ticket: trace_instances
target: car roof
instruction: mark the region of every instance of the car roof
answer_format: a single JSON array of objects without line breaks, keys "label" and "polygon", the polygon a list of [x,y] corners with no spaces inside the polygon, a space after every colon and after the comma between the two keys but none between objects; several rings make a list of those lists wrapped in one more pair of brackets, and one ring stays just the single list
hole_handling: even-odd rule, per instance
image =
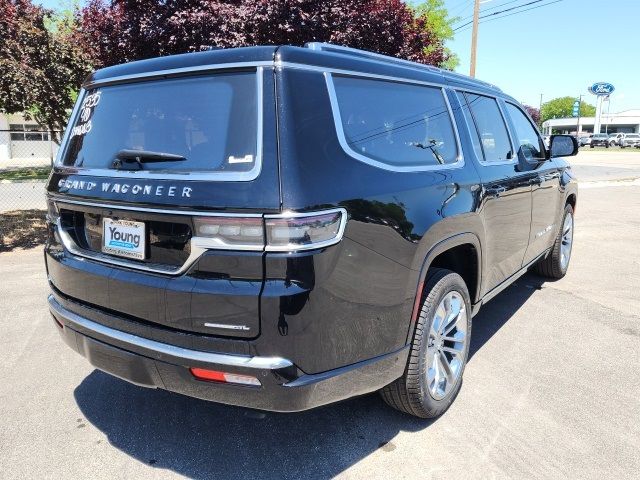
[{"label": "car roof", "polygon": [[224,65],[230,68],[255,65],[281,64],[302,65],[323,70],[353,72],[438,84],[447,84],[453,87],[471,90],[512,99],[494,85],[463,75],[435,67],[366,51],[324,43],[307,43],[305,47],[289,46],[261,46],[224,49],[214,49],[201,52],[167,56],[131,62],[100,69],[88,76],[83,84],[86,89],[96,83],[127,80],[138,77],[167,74],[174,72],[193,70],[206,70],[208,66],[217,66]]},{"label": "car roof", "polygon": [[130,77],[169,71],[196,69],[200,67],[221,64],[244,64],[248,65],[263,62],[273,62],[276,46],[263,46],[228,49],[218,49],[192,53],[166,56],[130,62],[99,69],[88,76],[82,85],[87,86],[93,83]]}]

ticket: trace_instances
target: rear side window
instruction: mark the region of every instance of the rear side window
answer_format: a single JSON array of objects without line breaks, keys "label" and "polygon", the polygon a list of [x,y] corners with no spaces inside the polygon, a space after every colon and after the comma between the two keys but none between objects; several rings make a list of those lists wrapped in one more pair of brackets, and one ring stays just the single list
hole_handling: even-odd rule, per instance
[{"label": "rear side window", "polygon": [[484,160],[484,156],[481,144],[480,137],[465,97],[463,93],[457,91],[457,96],[461,106],[461,109],[466,121],[474,150],[476,157],[480,160]]},{"label": "rear side window", "polygon": [[520,151],[526,160],[545,159],[544,145],[537,132],[525,114],[516,106],[507,102],[507,109],[515,127],[517,137],[518,137]]},{"label": "rear side window", "polygon": [[493,163],[509,161],[512,159],[512,149],[511,144],[506,126],[500,110],[496,100],[492,98],[468,93],[466,93],[467,102],[474,118],[478,133],[480,137],[484,155],[484,160],[489,163]]},{"label": "rear side window", "polygon": [[375,162],[398,168],[414,168],[455,163],[458,155],[456,139],[449,111],[440,88],[399,83],[394,82],[341,76],[334,76],[333,80],[338,109],[346,143],[351,150]]},{"label": "rear side window", "polygon": [[[66,154],[62,161],[63,165],[85,168],[139,170],[175,173],[228,171],[245,172],[257,168],[257,150],[258,112],[257,76],[255,72],[232,73],[165,79],[100,87],[86,92],[71,131]],[[138,157],[132,151],[144,153]]]}]

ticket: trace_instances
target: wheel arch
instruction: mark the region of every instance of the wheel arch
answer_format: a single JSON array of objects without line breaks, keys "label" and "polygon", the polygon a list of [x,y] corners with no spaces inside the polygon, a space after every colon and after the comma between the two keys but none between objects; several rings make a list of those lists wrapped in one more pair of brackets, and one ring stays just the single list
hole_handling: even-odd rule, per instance
[{"label": "wheel arch", "polygon": [[565,205],[570,204],[575,213],[577,201],[577,196],[576,192],[571,192],[567,197],[565,203]]},{"label": "wheel arch", "polygon": [[414,295],[414,302],[411,317],[410,328],[408,333],[407,342],[411,341],[418,313],[425,293],[424,288],[428,271],[433,267],[446,268],[459,274],[465,282],[469,291],[472,304],[476,304],[480,298],[482,263],[482,251],[480,239],[470,231],[454,235],[434,245],[428,252],[423,261]]}]

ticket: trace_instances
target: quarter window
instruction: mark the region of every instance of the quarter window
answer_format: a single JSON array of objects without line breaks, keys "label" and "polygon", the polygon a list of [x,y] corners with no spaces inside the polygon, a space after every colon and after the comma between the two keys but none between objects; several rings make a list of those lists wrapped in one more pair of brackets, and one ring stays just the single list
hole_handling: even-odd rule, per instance
[{"label": "quarter window", "polygon": [[377,162],[400,168],[451,164],[456,162],[458,152],[451,118],[441,88],[431,87],[368,79],[339,76],[334,76],[333,81],[345,139],[350,149]]},{"label": "quarter window", "polygon": [[468,93],[466,93],[467,101],[474,118],[478,133],[480,135],[485,161],[489,163],[493,163],[511,161],[513,156],[511,144],[505,123],[496,100],[492,98]]},{"label": "quarter window", "polygon": [[518,137],[520,152],[526,160],[531,160],[545,158],[545,156],[543,144],[537,132],[527,117],[519,108],[512,104],[507,103],[507,109],[515,127],[517,137]]},{"label": "quarter window", "polygon": [[484,156],[479,134],[474,121],[470,110],[463,93],[457,92],[458,99],[461,105],[461,109],[466,121],[474,150],[476,157],[480,160],[484,160]]}]

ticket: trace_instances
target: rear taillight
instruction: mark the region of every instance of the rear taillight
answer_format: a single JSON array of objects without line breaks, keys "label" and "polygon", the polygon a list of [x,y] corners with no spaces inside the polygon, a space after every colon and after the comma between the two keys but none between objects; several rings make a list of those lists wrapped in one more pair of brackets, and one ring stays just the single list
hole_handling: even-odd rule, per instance
[{"label": "rear taillight", "polygon": [[189,369],[191,373],[196,379],[201,380],[222,383],[227,383],[244,385],[255,386],[260,386],[261,382],[257,378],[253,376],[237,374],[193,367]]},{"label": "rear taillight", "polygon": [[343,235],[346,222],[346,209],[334,209],[325,211],[306,213],[288,213],[258,217],[215,216],[194,218],[195,234],[195,241],[199,247],[214,249],[262,250],[271,251],[287,251],[306,250],[326,247],[339,242]]},{"label": "rear taillight", "polygon": [[57,206],[53,200],[49,198],[47,200],[47,213],[46,218],[48,222],[54,224],[58,222],[59,215],[59,211]]},{"label": "rear taillight", "polygon": [[339,242],[343,234],[346,217],[346,212],[340,209],[331,211],[308,214],[286,214],[275,216],[266,216],[265,221],[267,243],[265,249],[269,251],[285,251],[320,248]]},{"label": "rear taillight", "polygon": [[201,240],[199,243],[208,248],[217,248],[251,250],[261,250],[264,246],[264,240],[263,219],[260,217],[196,217],[194,220],[196,237]]}]

